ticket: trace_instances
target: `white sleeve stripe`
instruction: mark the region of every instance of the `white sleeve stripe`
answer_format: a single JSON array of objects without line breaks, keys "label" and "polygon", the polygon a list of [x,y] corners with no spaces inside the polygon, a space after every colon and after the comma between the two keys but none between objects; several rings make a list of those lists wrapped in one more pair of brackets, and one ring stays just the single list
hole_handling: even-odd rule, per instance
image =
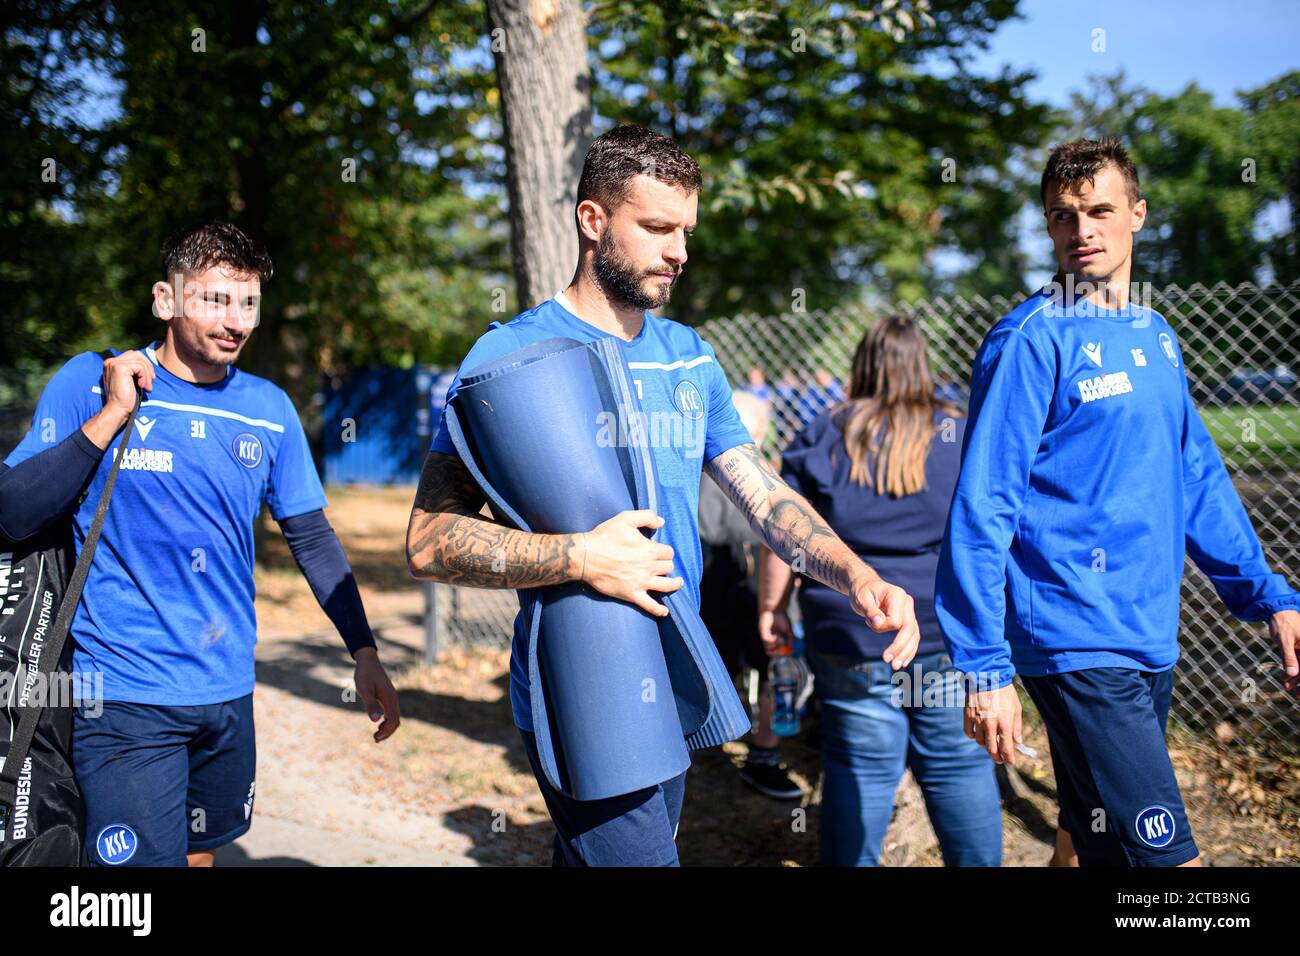
[{"label": "white sleeve stripe", "polygon": [[1050,297],[1028,314],[1020,324],[1019,329],[1022,330],[1029,320],[1041,312],[1051,301]]},{"label": "white sleeve stripe", "polygon": [[681,360],[668,364],[649,362],[629,362],[628,367],[632,369],[651,369],[669,371],[680,369],[689,369],[702,364],[714,362],[710,355],[702,355],[689,360]]}]

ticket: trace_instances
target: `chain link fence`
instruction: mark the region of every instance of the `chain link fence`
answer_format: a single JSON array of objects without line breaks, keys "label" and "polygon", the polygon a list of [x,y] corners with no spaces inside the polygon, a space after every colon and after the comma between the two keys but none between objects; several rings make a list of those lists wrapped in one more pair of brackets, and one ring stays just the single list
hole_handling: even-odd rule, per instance
[{"label": "chain link fence", "polygon": [[[1295,583],[1300,565],[1297,520],[1300,515],[1300,390],[1294,374],[1300,367],[1300,282],[1291,285],[1140,288],[1137,300],[1161,313],[1179,333],[1193,394],[1228,466],[1273,568]],[[806,422],[844,396],[852,354],[869,324],[888,310],[919,321],[930,344],[932,366],[939,392],[964,404],[974,354],[991,325],[1021,302],[1024,296],[923,301],[886,310],[866,307],[768,316],[743,315],[706,322],[698,331],[711,343],[735,386],[761,380],[771,395],[773,415],[764,450],[775,458]],[[1214,731],[1226,722],[1238,733],[1292,746],[1300,731],[1300,706],[1286,699],[1280,685],[1281,666],[1264,624],[1242,624],[1226,612],[1206,578],[1188,561],[1182,594],[1182,658],[1177,666],[1173,716],[1195,732]],[[513,593],[437,586],[430,620],[447,641],[502,646],[509,642],[517,603]]]}]

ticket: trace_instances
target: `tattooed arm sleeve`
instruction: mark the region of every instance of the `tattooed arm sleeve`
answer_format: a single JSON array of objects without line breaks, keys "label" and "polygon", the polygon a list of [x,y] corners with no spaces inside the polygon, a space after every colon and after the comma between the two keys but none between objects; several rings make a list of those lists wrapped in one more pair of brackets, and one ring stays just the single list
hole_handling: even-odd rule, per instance
[{"label": "tattooed arm sleeve", "polygon": [[767,462],[753,442],[732,448],[708,462],[708,473],[744,514],[752,527],[774,553],[797,570],[845,594],[851,593],[854,580],[878,577],[835,533],[804,498],[788,486]]},{"label": "tattooed arm sleeve", "polygon": [[580,578],[584,554],[582,534],[535,534],[509,528],[479,514],[486,500],[458,456],[430,451],[425,460],[408,527],[406,546],[409,571],[414,577],[473,587],[511,589],[539,587],[563,583]]}]

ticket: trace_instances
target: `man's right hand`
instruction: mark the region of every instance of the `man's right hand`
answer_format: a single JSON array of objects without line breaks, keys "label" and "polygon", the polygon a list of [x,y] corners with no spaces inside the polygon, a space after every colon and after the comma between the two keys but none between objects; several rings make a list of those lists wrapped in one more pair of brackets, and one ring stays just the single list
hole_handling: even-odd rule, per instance
[{"label": "man's right hand", "polygon": [[650,510],[635,510],[619,513],[581,536],[585,544],[585,556],[580,579],[602,593],[631,603],[657,617],[666,617],[669,609],[652,597],[650,591],[672,593],[683,586],[683,579],[670,577],[674,552],[670,546],[652,541],[641,532],[641,528],[657,529],[663,525],[664,519]]},{"label": "man's right hand", "polygon": [[990,754],[995,763],[1015,764],[1015,744],[1022,742],[1022,717],[1020,700],[1013,682],[996,690],[972,692],[967,695],[964,714],[964,729],[967,736],[973,739]]},{"label": "man's right hand", "polygon": [[101,386],[104,398],[104,407],[100,412],[83,424],[82,429],[89,439],[102,449],[106,449],[126,421],[134,407],[137,381],[142,391],[149,391],[153,388],[155,371],[153,364],[141,351],[131,350],[105,360]]}]

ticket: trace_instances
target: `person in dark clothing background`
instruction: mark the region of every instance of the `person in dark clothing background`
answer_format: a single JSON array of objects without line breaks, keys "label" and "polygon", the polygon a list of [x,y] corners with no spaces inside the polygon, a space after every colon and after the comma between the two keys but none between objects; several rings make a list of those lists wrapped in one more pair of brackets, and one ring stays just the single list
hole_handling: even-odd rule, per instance
[{"label": "person in dark clothing background", "polygon": [[[947,514],[958,476],[964,419],[958,407],[936,396],[925,342],[918,325],[904,318],[888,316],[869,328],[854,356],[848,400],[821,414],[790,443],[783,456],[782,477],[808,499],[855,553],[913,594],[922,641],[912,665],[894,673],[884,656],[890,636],[869,631],[853,615],[845,599],[805,576],[799,589],[808,658],[820,707],[824,775],[820,844],[823,865],[878,866],[898,784],[909,766],[920,786],[947,865],[997,866],[1001,860],[1002,834],[1000,800],[993,769],[983,750],[963,733],[963,687],[945,651],[934,608],[934,582]],[[760,635],[769,652],[792,634],[787,611],[796,571],[765,549],[760,565]]]}]

